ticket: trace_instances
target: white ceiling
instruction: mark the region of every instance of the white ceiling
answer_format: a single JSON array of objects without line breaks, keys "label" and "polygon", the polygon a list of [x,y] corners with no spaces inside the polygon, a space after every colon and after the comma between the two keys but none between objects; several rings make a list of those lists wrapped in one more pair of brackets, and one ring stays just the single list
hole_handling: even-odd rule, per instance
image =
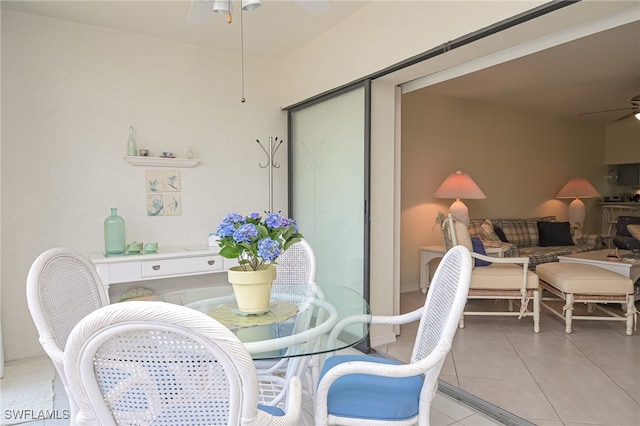
[{"label": "white ceiling", "polygon": [[[2,0],[2,10],[12,10],[82,23],[184,43],[238,52],[240,48],[240,0],[231,0],[233,23],[227,24],[226,15],[212,12],[211,1],[193,0],[138,0],[134,1],[128,0],[42,1],[22,0],[14,1]],[[263,0],[263,5],[254,11],[242,13],[243,21],[245,54],[279,60],[366,5],[367,1],[332,0],[328,12],[318,16],[310,13],[303,7],[307,3],[324,3],[328,0]],[[195,15],[205,19],[189,19],[192,3],[204,12]]]},{"label": "white ceiling", "polygon": [[[640,20],[603,31],[494,66],[455,78],[421,89],[422,93],[430,93],[486,102],[544,112],[555,116],[609,123],[630,113],[632,109],[629,100],[640,93]],[[623,109],[604,113],[581,115],[587,113],[614,109]]]},{"label": "white ceiling", "polygon": [[[627,100],[636,95],[640,95],[640,15],[637,21],[460,77],[421,89],[428,92],[468,99],[479,100],[567,117],[576,117],[582,113],[611,109],[631,107]],[[226,16],[212,13],[201,15],[208,19],[198,23],[188,19],[192,0],[152,1],[13,1],[2,0],[2,9],[35,14],[155,37],[178,42],[234,51],[240,51],[240,12],[239,0],[234,0],[233,24],[226,24]],[[260,56],[276,60],[284,57],[366,5],[367,1],[332,0],[329,11],[319,16],[310,13],[301,6],[300,1],[263,0],[263,5],[256,11],[243,13],[244,41],[245,54]],[[581,119],[609,123],[624,115],[628,110],[579,117]]]}]

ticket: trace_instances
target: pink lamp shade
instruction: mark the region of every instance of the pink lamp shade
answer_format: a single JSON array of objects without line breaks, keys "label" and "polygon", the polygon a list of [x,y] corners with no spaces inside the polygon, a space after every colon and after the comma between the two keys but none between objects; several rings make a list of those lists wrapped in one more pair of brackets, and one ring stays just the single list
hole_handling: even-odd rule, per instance
[{"label": "pink lamp shade", "polygon": [[586,216],[585,204],[579,198],[595,198],[600,197],[599,193],[590,183],[587,179],[579,177],[569,180],[556,195],[556,198],[573,198],[573,201],[569,204],[568,214],[570,222],[579,224],[581,227]]},{"label": "pink lamp shade", "polygon": [[455,199],[449,209],[453,217],[464,223],[468,226],[469,222],[468,208],[462,203],[461,199],[485,199],[486,195],[482,191],[469,175],[458,170],[455,174],[450,174],[438,188],[434,194],[435,198]]}]

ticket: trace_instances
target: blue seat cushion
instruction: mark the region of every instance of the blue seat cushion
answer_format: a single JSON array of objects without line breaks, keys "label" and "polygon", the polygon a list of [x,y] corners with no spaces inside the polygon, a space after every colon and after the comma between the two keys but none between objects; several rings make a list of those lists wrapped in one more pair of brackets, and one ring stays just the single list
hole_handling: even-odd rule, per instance
[{"label": "blue seat cushion", "polygon": [[[329,414],[342,417],[378,420],[394,420],[409,419],[418,415],[419,405],[419,398],[423,382],[422,376],[413,376],[404,378],[386,377],[364,374],[351,374],[339,378],[331,386],[328,393],[328,410]],[[339,355],[328,358],[325,362],[321,374],[321,378],[334,366],[345,362],[356,361],[363,361],[384,364],[401,364],[394,360],[363,355]]]},{"label": "blue seat cushion", "polygon": [[278,407],[270,406],[259,404],[258,409],[274,416],[284,416],[285,413],[279,408]]}]

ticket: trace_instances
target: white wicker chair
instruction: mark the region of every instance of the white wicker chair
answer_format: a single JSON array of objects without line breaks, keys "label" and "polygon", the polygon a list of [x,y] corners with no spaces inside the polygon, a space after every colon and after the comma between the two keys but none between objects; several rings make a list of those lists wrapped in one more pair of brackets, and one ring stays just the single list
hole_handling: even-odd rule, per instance
[{"label": "white wicker chair", "polygon": [[[63,364],[63,353],[69,334],[74,326],[87,314],[109,303],[109,298],[92,264],[84,257],[70,250],[62,248],[53,248],[42,253],[33,263],[28,274],[26,289],[28,306],[39,335],[39,340],[43,348],[52,361],[68,394],[68,383]],[[71,414],[75,414],[77,407],[73,398],[69,395]]]},{"label": "white wicker chair", "polygon": [[[402,364],[390,359],[361,355],[338,355],[328,358],[324,364],[315,399],[315,425],[339,424],[344,425],[428,425],[431,403],[437,389],[437,379],[445,359],[451,348],[453,338],[466,301],[472,266],[469,251],[463,247],[455,247],[446,253],[436,271],[428,292],[424,306],[412,312],[396,316],[373,316],[369,318],[372,324],[398,325],[420,320],[410,364]],[[366,319],[361,316],[342,321],[344,325]],[[336,325],[335,335],[341,330]]]},{"label": "white wicker chair", "polygon": [[301,385],[298,378],[293,378],[289,385],[287,414],[275,407],[258,407],[258,381],[252,358],[237,337],[227,328],[207,315],[190,308],[162,302],[132,301],[105,306],[95,311],[80,321],[70,334],[64,357],[64,365],[67,372],[71,391],[79,404],[79,411],[74,420],[77,425],[113,424],[158,425],[186,424],[191,425],[298,425],[301,412]]},{"label": "white wicker chair", "polygon": [[[303,301],[309,300],[318,295],[319,289],[315,282],[316,264],[315,254],[307,241],[304,239],[292,245],[278,258],[276,266],[277,274],[272,289],[272,294],[276,299],[298,305],[301,312],[297,317],[295,322],[291,321],[273,327],[291,327],[308,328],[309,322],[323,319],[313,317],[308,305]],[[291,347],[282,359],[274,361],[268,360],[260,360],[255,362],[260,382],[260,402],[267,405],[280,406],[284,403],[286,395],[286,385],[291,377],[297,376],[304,379],[304,392],[310,396],[313,392],[313,380],[311,374],[318,359],[305,356],[299,357],[292,357],[299,348]]]},{"label": "white wicker chair", "polygon": [[[541,291],[537,274],[528,269],[529,257],[516,257],[496,258],[473,252],[471,238],[466,225],[454,219],[451,214],[446,215],[439,213],[438,220],[441,225],[444,245],[446,251],[459,244],[469,249],[473,258],[491,262],[491,265],[475,267],[472,272],[468,299],[502,299],[507,300],[508,310],[476,311],[465,310],[460,320],[459,328],[464,328],[464,315],[493,316],[515,316],[519,318],[533,316],[534,333],[538,333],[540,329],[540,303]],[[519,311],[514,311],[512,302],[519,302]],[[527,309],[530,301],[532,302],[532,312]]]}]

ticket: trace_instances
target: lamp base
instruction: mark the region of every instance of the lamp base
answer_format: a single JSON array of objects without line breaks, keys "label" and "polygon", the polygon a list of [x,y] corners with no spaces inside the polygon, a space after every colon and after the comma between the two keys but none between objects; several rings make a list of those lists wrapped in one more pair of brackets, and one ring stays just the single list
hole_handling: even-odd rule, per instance
[{"label": "lamp base", "polygon": [[570,223],[577,223],[582,227],[586,214],[585,204],[577,197],[570,203],[568,210],[568,215]]},{"label": "lamp base", "polygon": [[458,199],[452,203],[449,209],[449,212],[457,221],[464,223],[468,228],[470,220],[469,217],[468,209],[464,203]]}]

